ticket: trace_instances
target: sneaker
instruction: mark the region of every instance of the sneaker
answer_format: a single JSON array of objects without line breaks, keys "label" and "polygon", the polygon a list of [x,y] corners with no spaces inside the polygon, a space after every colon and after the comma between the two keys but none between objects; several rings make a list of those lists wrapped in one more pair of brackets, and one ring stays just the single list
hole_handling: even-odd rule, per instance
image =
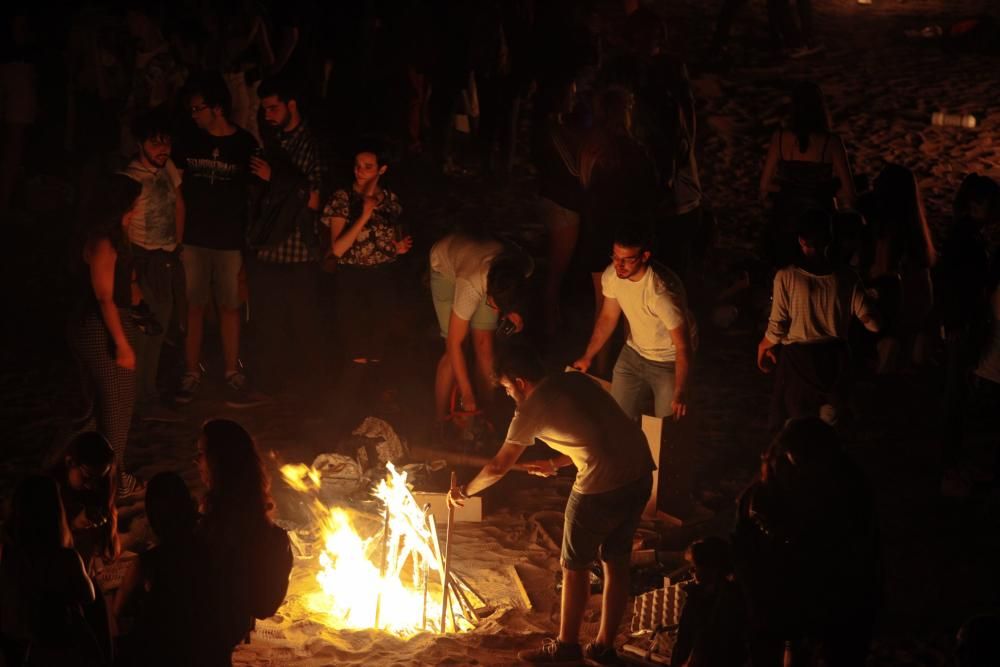
[{"label": "sneaker", "polygon": [[139,414],[140,420],[148,422],[171,423],[178,423],[184,421],[184,417],[174,409],[156,402],[144,407]]},{"label": "sneaker", "polygon": [[201,381],[201,374],[197,372],[186,372],[181,379],[180,387],[174,397],[176,403],[182,405],[186,405],[192,402],[200,387]]},{"label": "sneaker", "polygon": [[518,658],[523,662],[533,664],[556,665],[581,665],[583,660],[583,654],[579,644],[565,644],[555,639],[546,639],[541,647],[537,649],[518,652]]},{"label": "sneaker", "polygon": [[586,664],[599,666],[604,665],[619,665],[623,664],[619,658],[616,649],[612,646],[607,646],[593,642],[587,644],[583,650],[584,659]]},{"label": "sneaker", "polygon": [[241,372],[238,371],[229,375],[226,380],[226,398],[225,403],[228,407],[235,408],[249,408],[258,406],[266,403],[269,399],[264,395],[258,392],[254,392],[249,390],[248,382],[246,376]]},{"label": "sneaker", "polygon": [[129,473],[123,471],[119,473],[119,482],[117,492],[117,500],[124,500],[143,495],[146,489],[146,485],[141,479]]}]

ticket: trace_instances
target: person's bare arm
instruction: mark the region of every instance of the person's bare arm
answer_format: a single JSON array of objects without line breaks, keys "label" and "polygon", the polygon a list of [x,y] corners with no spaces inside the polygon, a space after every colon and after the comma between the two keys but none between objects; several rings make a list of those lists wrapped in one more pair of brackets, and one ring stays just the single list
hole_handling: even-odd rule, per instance
[{"label": "person's bare arm", "polygon": [[445,341],[446,353],[453,370],[464,410],[473,411],[477,409],[475,396],[470,378],[463,348],[463,344],[470,330],[470,321],[461,318],[452,311],[450,315],[448,334]]},{"label": "person's bare arm", "polygon": [[841,208],[855,209],[857,198],[853,174],[849,162],[845,147],[841,139],[835,135],[833,139],[833,148],[832,161],[834,174],[839,182],[839,188],[836,196],[838,204]]},{"label": "person's bare arm", "polygon": [[109,239],[101,239],[93,244],[88,254],[87,261],[89,265],[91,283],[103,321],[115,345],[116,363],[123,368],[135,370],[135,354],[128,341],[118,311],[118,305],[114,301],[114,277],[117,254]]},{"label": "person's bare arm", "polygon": [[179,244],[183,242],[186,214],[186,207],[181,188],[179,185],[176,191],[175,226],[176,226],[176,242]]},{"label": "person's bare arm", "polygon": [[588,370],[593,359],[612,335],[621,315],[621,307],[617,299],[605,297],[601,310],[596,320],[591,337],[583,356],[571,365],[575,368],[584,372]]},{"label": "person's bare arm", "polygon": [[516,464],[515,468],[536,476],[547,477],[555,476],[560,468],[568,466],[573,464],[572,459],[567,455],[561,454],[553,458]]},{"label": "person's bare arm", "polygon": [[112,607],[113,614],[116,618],[120,618],[122,614],[127,608],[133,597],[136,591],[143,584],[143,578],[139,558],[135,558],[127,569],[122,582],[115,594]]},{"label": "person's bare arm", "polygon": [[690,372],[691,353],[690,334],[687,322],[686,321],[679,326],[669,330],[673,344],[676,350],[675,369],[675,383],[672,401],[672,411],[674,420],[678,420],[687,415],[687,389]]},{"label": "person's bare arm", "polygon": [[504,477],[514,465],[528,447],[510,442],[505,442],[491,461],[466,485],[452,487],[449,492],[448,499],[449,505],[463,506],[465,498],[476,494],[490,487]]},{"label": "person's bare arm", "polygon": [[774,182],[780,155],[780,132],[775,132],[772,136],[761,177],[759,187],[761,200],[766,200],[769,194],[777,191],[777,187]]}]

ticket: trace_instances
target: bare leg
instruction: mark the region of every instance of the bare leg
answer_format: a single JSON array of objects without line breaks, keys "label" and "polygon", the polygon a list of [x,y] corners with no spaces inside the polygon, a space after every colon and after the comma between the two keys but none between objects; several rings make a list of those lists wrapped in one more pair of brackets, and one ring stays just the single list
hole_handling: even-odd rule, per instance
[{"label": "bare leg", "polygon": [[478,408],[482,409],[492,403],[491,398],[494,392],[493,368],[494,356],[494,331],[488,330],[472,329],[472,337],[476,361],[476,392]]},{"label": "bare leg", "polygon": [[435,380],[435,418],[438,423],[443,423],[449,412],[450,399],[455,380],[454,372],[447,353],[444,353],[438,363]]},{"label": "bare leg", "polygon": [[559,641],[568,644],[579,644],[579,635],[583,617],[589,597],[590,587],[589,570],[570,570],[563,567],[563,584],[561,601],[560,626]]},{"label": "bare leg", "polygon": [[604,561],[603,566],[605,576],[600,629],[596,641],[603,646],[613,647],[617,633],[626,609],[629,593],[629,564],[625,562],[613,563]]},{"label": "bare leg", "polygon": [[185,351],[186,371],[190,373],[199,373],[200,353],[202,344],[204,324],[205,307],[188,304],[187,329],[185,341]]},{"label": "bare leg", "polygon": [[219,308],[220,332],[225,364],[225,375],[229,375],[238,371],[238,363],[240,328],[240,309],[231,309]]}]

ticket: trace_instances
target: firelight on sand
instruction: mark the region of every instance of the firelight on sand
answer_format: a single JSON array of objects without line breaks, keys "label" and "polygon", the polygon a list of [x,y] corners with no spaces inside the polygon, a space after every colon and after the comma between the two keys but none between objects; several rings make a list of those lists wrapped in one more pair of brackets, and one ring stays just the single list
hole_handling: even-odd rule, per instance
[{"label": "firelight on sand", "polygon": [[[439,632],[445,567],[433,520],[417,504],[406,483],[406,475],[388,462],[386,479],[381,480],[372,494],[382,502],[383,514],[378,530],[363,530],[344,508],[325,506],[317,496],[321,486],[321,472],[302,464],[286,465],[281,468],[282,476],[290,487],[311,497],[310,507],[320,528],[323,547],[318,558],[317,590],[306,596],[305,603],[308,608],[323,615],[331,627],[338,629],[381,629],[406,638],[422,631]],[[451,623],[445,623],[444,631],[465,631],[475,626],[457,595],[449,595]]]}]

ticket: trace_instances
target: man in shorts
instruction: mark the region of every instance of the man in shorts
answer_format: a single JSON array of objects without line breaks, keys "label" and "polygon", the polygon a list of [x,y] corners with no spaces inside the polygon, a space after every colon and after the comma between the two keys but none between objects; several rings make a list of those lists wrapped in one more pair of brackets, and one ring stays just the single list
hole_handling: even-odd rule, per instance
[{"label": "man in shorts", "polygon": [[220,335],[223,349],[226,402],[230,407],[249,407],[260,402],[260,397],[248,391],[246,378],[239,365],[240,309],[244,300],[240,293],[240,277],[243,266],[243,250],[248,213],[251,158],[258,146],[251,134],[229,122],[230,95],[222,78],[216,75],[207,76],[190,84],[187,102],[192,119],[197,128],[175,151],[177,164],[184,174],[183,190],[186,207],[182,260],[185,271],[188,308],[185,354],[186,371],[174,400],[180,404],[188,404],[195,398],[201,382],[201,352],[206,308],[213,299],[218,310]]},{"label": "man in shorts", "polygon": [[[643,431],[594,380],[579,372],[546,376],[537,355],[524,346],[512,345],[498,356],[494,373],[517,407],[504,443],[498,453],[469,483],[451,489],[447,500],[454,505],[500,481],[537,438],[560,454],[554,458],[516,465],[518,469],[544,477],[554,476],[561,467],[576,465],[576,478],[566,506],[561,558],[563,577],[559,638],[547,640],[540,649],[520,652],[519,659],[532,664],[579,664],[584,657],[591,662],[615,664],[616,655],[613,642],[626,608],[629,592],[629,567],[633,536],[650,495],[654,465]],[[590,591],[590,566],[599,557],[604,569],[603,613],[597,639],[581,650],[579,632]]]}]

